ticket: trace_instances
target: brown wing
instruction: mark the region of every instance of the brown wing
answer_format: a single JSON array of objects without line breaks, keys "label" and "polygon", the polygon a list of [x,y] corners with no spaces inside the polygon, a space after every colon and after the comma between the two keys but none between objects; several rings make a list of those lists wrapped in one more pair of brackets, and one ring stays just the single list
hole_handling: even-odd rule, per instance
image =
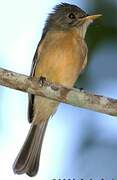
[{"label": "brown wing", "polygon": [[[34,99],[34,95],[33,95],[29,93],[28,96],[28,120],[31,124],[32,121],[33,113],[33,107],[32,109]],[[30,76],[33,77],[35,71],[35,67],[38,59],[38,51],[39,45],[38,45],[34,56],[31,68],[31,71]]]},{"label": "brown wing", "polygon": [[[39,53],[41,49],[43,43],[42,42],[47,33],[48,29],[44,28],[46,29],[43,29],[43,31],[41,39],[39,43],[38,44],[34,57],[32,63],[30,76],[33,77],[35,72],[36,64],[37,66],[37,61],[39,61]],[[28,96],[28,120],[30,124],[32,121],[33,113],[33,109],[34,95],[33,95],[29,93]]]},{"label": "brown wing", "polygon": [[[43,39],[43,37],[38,44],[34,57],[32,63],[30,76],[33,77],[35,72],[35,68],[37,64],[37,61],[39,61],[39,52],[41,47],[41,43]],[[33,109],[34,95],[33,95],[29,93],[28,96],[28,120],[30,124],[32,121],[33,113]]]}]

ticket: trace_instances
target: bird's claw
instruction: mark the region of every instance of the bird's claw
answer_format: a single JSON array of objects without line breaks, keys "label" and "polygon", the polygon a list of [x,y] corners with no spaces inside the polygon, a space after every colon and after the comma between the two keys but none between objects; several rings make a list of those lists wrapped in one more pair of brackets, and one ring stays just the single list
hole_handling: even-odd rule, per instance
[{"label": "bird's claw", "polygon": [[45,85],[46,81],[46,77],[40,76],[38,81],[41,87],[42,86],[43,87]]}]

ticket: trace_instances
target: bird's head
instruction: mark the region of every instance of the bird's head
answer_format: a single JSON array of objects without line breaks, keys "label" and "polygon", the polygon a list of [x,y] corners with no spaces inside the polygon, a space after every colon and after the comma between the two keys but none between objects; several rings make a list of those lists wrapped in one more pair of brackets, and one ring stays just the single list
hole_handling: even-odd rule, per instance
[{"label": "bird's head", "polygon": [[89,24],[102,15],[98,14],[99,15],[88,15],[87,13],[77,6],[66,3],[62,3],[60,4],[55,6],[55,7],[52,13],[50,13],[46,22],[45,29],[49,30],[60,31],[64,31],[68,30],[72,28],[76,28],[80,30],[80,27],[84,33],[83,33],[84,35],[86,31]]}]

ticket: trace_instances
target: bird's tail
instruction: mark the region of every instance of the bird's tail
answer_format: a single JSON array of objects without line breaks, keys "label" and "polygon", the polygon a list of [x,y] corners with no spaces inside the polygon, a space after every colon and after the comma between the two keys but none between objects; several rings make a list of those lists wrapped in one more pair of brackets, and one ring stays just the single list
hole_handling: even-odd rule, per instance
[{"label": "bird's tail", "polygon": [[45,133],[46,128],[48,121],[47,119],[46,121],[42,121],[38,124],[32,124],[29,132],[25,142],[16,159],[14,163],[13,168],[14,173],[21,174],[25,173],[31,177],[36,175],[38,170],[40,157],[41,150],[43,138]]}]

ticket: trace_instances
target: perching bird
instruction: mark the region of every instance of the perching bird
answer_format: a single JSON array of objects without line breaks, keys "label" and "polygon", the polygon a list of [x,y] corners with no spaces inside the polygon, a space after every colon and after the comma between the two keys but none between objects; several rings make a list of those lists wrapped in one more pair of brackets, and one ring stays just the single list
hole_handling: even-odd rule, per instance
[{"label": "perching bird", "polygon": [[[87,28],[90,23],[101,15],[94,15],[90,16],[86,14],[83,10],[78,7],[77,6],[65,3],[63,3],[56,6],[53,11],[48,17],[44,27],[42,37],[37,47],[36,53],[35,53],[34,57],[30,76],[38,78],[43,77],[48,81],[53,83],[57,83],[68,87],[72,87],[80,74],[85,67],[87,63],[87,57],[88,49],[84,39]],[[14,173],[21,174],[25,173],[30,176],[35,176],[38,170],[41,150],[43,140],[48,121],[50,117],[54,114],[59,104],[59,103],[53,100],[46,99],[46,98],[34,95],[29,94],[29,104],[28,113],[29,121],[31,124],[30,130],[22,148],[17,157],[14,163],[13,167]]]}]

